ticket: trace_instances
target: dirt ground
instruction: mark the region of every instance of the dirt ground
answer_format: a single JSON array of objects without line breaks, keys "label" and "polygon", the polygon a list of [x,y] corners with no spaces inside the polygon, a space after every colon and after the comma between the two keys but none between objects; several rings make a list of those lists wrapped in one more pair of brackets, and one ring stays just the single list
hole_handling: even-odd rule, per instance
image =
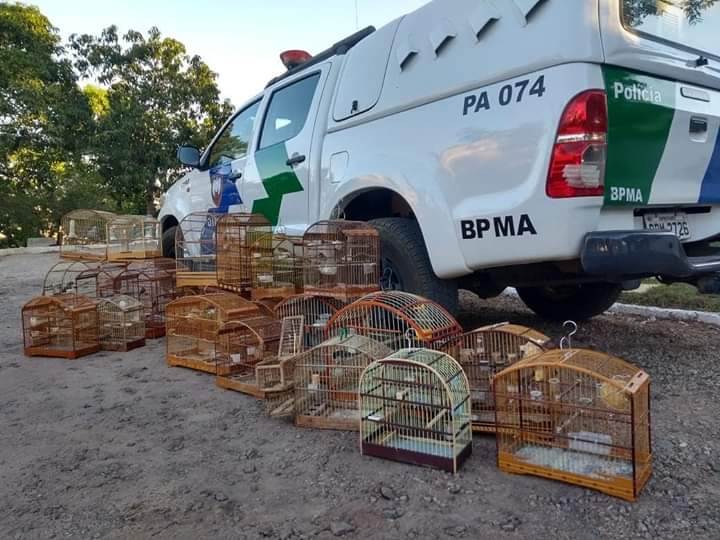
[{"label": "dirt ground", "polygon": [[[55,260],[55,255],[0,257],[0,493],[0,538],[335,538],[573,538],[720,538],[720,366],[718,362],[717,327],[605,315],[581,327],[576,344],[608,351],[641,366],[652,375],[654,475],[637,502],[632,504],[584,489],[536,478],[503,474],[495,467],[495,439],[483,436],[474,438],[473,455],[456,477],[441,472],[360,456],[357,433],[306,430],[263,416],[261,404],[249,397],[216,388],[212,377],[165,365],[163,339],[128,354],[102,353],[75,361],[24,358],[21,349],[20,306],[40,289],[44,272]],[[533,326],[555,337],[562,333],[560,326],[541,322],[514,300],[505,298],[484,303],[465,295],[461,322],[467,327],[508,320]]]}]

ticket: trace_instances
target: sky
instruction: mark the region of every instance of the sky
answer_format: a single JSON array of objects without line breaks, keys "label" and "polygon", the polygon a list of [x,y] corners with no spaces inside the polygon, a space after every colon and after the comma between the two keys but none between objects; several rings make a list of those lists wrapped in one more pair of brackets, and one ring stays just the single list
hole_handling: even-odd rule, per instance
[{"label": "sky", "polygon": [[183,42],[189,53],[199,55],[219,76],[219,84],[223,98],[230,98],[236,108],[259,92],[270,79],[284,71],[278,55],[285,49],[304,49],[314,54],[321,51],[360,28],[370,25],[379,27],[404,14],[426,4],[429,0],[358,0],[358,19],[356,24],[355,0],[95,0],[22,0],[40,8],[65,40],[72,34],[99,34],[102,29],[115,23],[122,34],[129,29],[145,31],[156,25],[163,34]]}]

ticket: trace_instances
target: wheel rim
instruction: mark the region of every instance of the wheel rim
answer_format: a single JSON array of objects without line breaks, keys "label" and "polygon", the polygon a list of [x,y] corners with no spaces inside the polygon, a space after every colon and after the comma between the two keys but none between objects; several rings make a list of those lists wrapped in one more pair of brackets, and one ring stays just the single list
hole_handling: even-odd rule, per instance
[{"label": "wheel rim", "polygon": [[380,280],[380,285],[383,290],[392,290],[399,291],[404,290],[403,281],[394,264],[389,259],[383,258],[382,261],[382,272]]}]

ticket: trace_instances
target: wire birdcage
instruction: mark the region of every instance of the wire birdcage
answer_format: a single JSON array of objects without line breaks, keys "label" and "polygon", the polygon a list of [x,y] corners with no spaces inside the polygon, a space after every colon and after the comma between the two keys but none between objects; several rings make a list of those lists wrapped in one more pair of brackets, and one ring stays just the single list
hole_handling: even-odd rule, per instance
[{"label": "wire birdcage", "polygon": [[279,319],[292,316],[303,316],[305,325],[303,342],[304,348],[311,348],[321,343],[327,339],[327,327],[330,320],[345,304],[341,301],[333,297],[308,294],[300,294],[287,297],[275,307],[275,313]]},{"label": "wire birdcage", "polygon": [[187,287],[217,287],[217,266],[216,231],[219,214],[208,212],[190,213],[181,221],[176,230],[175,250],[176,258],[176,284],[178,288]]},{"label": "wire birdcage", "polygon": [[255,371],[258,388],[262,391],[267,391],[273,389],[278,390],[282,388],[288,389],[293,383],[294,358],[303,351],[302,342],[303,338],[304,318],[300,316],[282,318],[279,342],[275,356],[268,358],[257,364]]},{"label": "wire birdcage", "polygon": [[550,341],[549,337],[527,327],[506,323],[501,323],[480,328],[453,338],[440,349],[456,359],[462,366],[468,378],[471,392],[473,431],[495,433],[495,411],[492,387],[492,376],[520,360],[545,351]]},{"label": "wire birdcage", "polygon": [[380,243],[378,231],[368,223],[351,221],[335,220],[318,222],[308,228],[303,238],[303,278],[304,292],[335,297],[345,302],[351,302],[365,295],[379,290],[380,276]]},{"label": "wire birdcage", "polygon": [[345,335],[332,338],[294,358],[294,404],[295,422],[297,426],[325,429],[358,430],[360,417],[358,409],[358,387],[362,372],[373,362],[391,355],[392,351],[384,345],[364,336],[352,335]]},{"label": "wire birdcage", "polygon": [[273,229],[266,217],[260,214],[237,213],[223,215],[217,222],[217,282],[220,287],[238,293],[248,292],[253,286],[254,274],[259,274],[259,278],[272,277],[272,257]]},{"label": "wire birdcage", "polygon": [[369,337],[384,344],[394,351],[405,348],[422,347],[437,349],[450,339],[462,333],[462,329],[458,322],[439,304],[412,294],[396,291],[385,291],[370,294],[338,311],[328,323],[328,331],[330,335],[337,335],[344,331]]},{"label": "wire birdcage", "polygon": [[63,260],[57,263],[46,273],[43,284],[43,295],[47,296],[69,294],[87,297],[91,299],[98,299],[112,296],[115,292],[113,275],[104,269],[104,265],[88,261]]},{"label": "wire birdcage", "polygon": [[25,304],[22,309],[22,317],[25,355],[30,356],[57,357],[73,359],[100,351],[97,305],[85,296],[73,294],[61,295],[36,297]]},{"label": "wire birdcage", "polygon": [[521,360],[495,376],[493,381],[497,420],[498,464],[501,470],[519,474],[530,474],[583,486],[628,500],[635,500],[651,474],[650,405],[649,376],[639,368],[606,354],[587,350],[568,349],[550,351]]},{"label": "wire birdcage", "polygon": [[103,350],[120,351],[128,351],[145,345],[145,328],[143,306],[138,300],[126,295],[115,295],[114,297],[98,300],[98,320],[100,345]]},{"label": "wire birdcage", "polygon": [[217,373],[217,363],[223,361],[221,351],[224,344],[222,330],[226,323],[249,319],[259,315],[259,309],[251,302],[231,293],[218,293],[205,295],[184,297],[171,302],[166,306],[167,336],[167,365],[184,367],[213,374]]},{"label": "wire birdcage", "polygon": [[455,474],[472,452],[471,408],[468,381],[460,365],[451,357],[441,352],[428,349],[403,349],[388,357],[374,362],[362,373],[359,386],[361,454],[437,468]]},{"label": "wire birdcage", "polygon": [[134,215],[119,215],[112,217],[108,224],[108,260],[124,260],[147,259],[161,256],[161,230],[159,222],[154,218],[146,216]]},{"label": "wire birdcage", "polygon": [[86,209],[78,209],[65,214],[61,220],[62,242],[60,246],[60,258],[98,261],[107,260],[108,254],[108,224],[116,215],[110,212]]}]

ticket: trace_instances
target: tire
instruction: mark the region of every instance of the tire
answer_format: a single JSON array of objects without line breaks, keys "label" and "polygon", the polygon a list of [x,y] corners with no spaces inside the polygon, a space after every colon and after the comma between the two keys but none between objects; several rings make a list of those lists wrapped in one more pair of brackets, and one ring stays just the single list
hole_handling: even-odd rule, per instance
[{"label": "tire", "polygon": [[163,256],[169,258],[175,259],[175,241],[177,226],[172,226],[165,231],[162,236],[162,248]]},{"label": "tire", "polygon": [[602,282],[554,287],[539,287],[517,288],[518,294],[527,307],[543,318],[555,321],[563,321],[567,320],[582,321],[601,314],[608,310],[617,300],[622,291],[622,287],[618,284]]},{"label": "tire", "polygon": [[439,303],[454,316],[458,310],[458,289],[457,282],[453,280],[443,280],[437,277],[432,268],[419,225],[415,220],[403,218],[383,218],[369,221],[380,233],[382,265],[383,288],[399,290],[419,295]]}]

